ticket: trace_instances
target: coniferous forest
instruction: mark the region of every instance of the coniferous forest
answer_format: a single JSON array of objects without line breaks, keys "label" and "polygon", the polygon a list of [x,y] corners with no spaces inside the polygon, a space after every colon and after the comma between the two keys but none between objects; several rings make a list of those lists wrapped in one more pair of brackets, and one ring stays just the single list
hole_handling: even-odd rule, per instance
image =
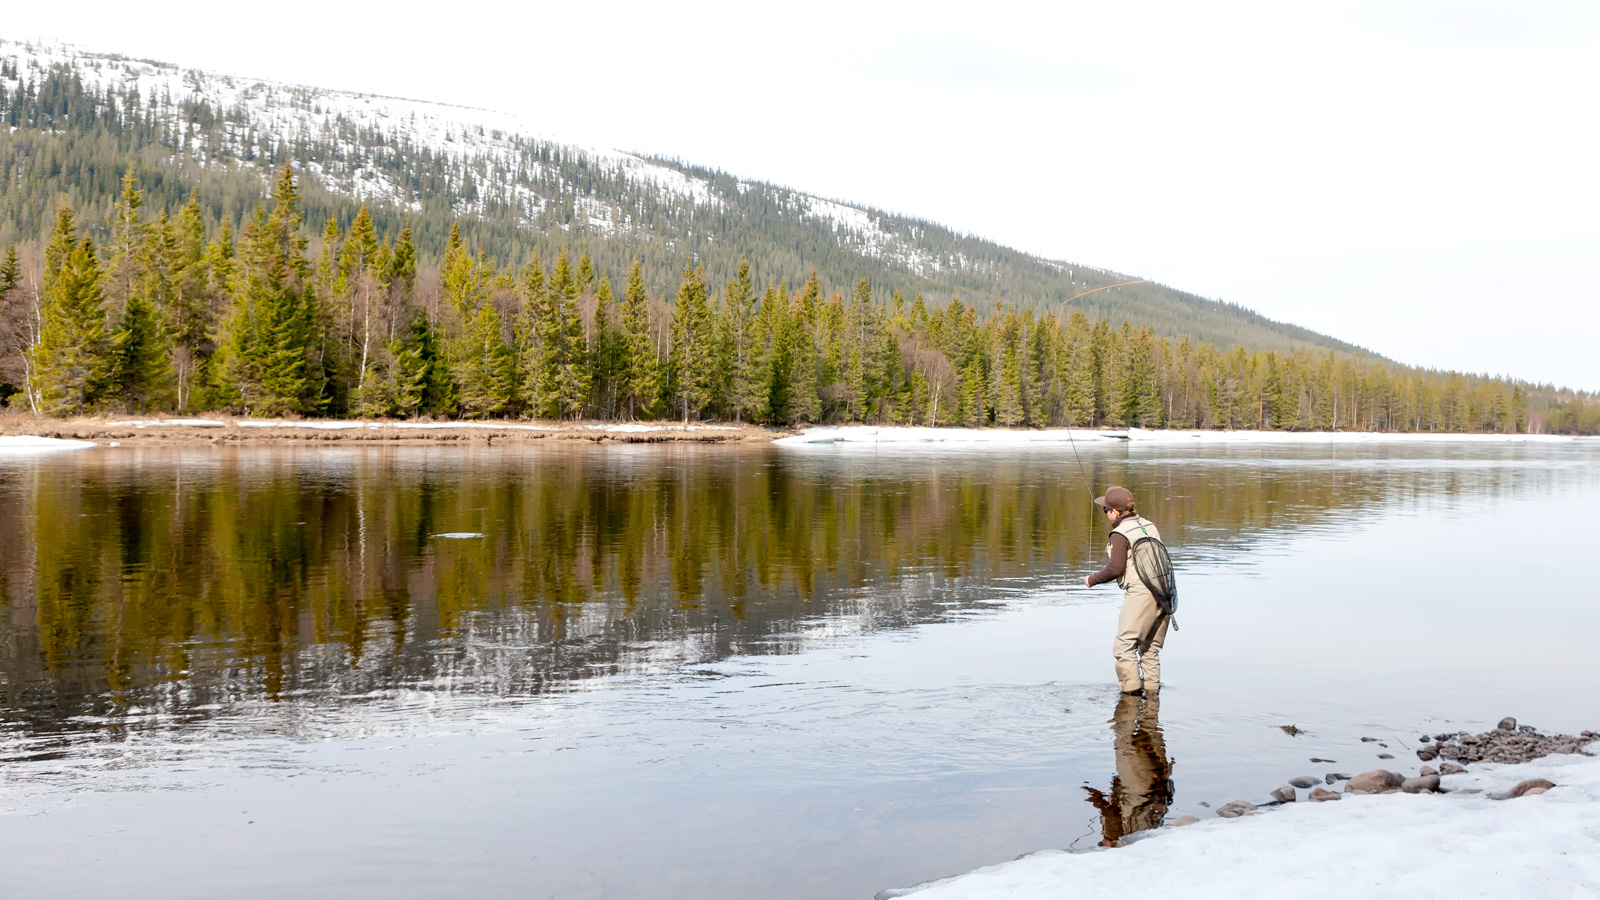
[{"label": "coniferous forest", "polygon": [[982,312],[957,297],[941,304],[877,289],[865,278],[841,285],[816,268],[802,283],[762,281],[744,261],[727,283],[712,283],[704,269],[688,263],[669,296],[651,290],[637,261],[623,272],[603,271],[584,253],[507,265],[452,231],[438,265],[424,265],[409,227],[381,234],[363,208],[346,228],[333,219],[315,230],[305,221],[295,170],[285,164],[270,194],[238,227],[208,225],[198,192],[175,209],[150,210],[131,167],[98,244],[64,204],[26,263],[14,244],[0,260],[0,300],[5,307],[0,390],[9,406],[42,414],[227,412],[256,416],[722,420],[786,425],[848,422],[1017,427],[1074,425],[1203,428],[1594,432],[1600,429],[1600,409],[1589,403],[1538,403],[1527,385],[1502,379],[1404,368],[1333,351],[1257,352],[1159,336],[1145,324],[1096,320],[1069,306],[1040,313],[999,303]]}]

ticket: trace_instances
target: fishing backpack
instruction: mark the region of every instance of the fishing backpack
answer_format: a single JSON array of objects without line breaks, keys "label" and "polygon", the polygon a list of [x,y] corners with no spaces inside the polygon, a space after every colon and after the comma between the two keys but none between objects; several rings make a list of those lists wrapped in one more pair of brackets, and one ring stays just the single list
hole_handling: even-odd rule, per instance
[{"label": "fishing backpack", "polygon": [[1153,596],[1161,613],[1169,617],[1175,613],[1178,601],[1175,570],[1169,553],[1163,542],[1155,535],[1149,534],[1140,516],[1134,523],[1142,534],[1137,536],[1129,531],[1123,533],[1130,541],[1127,565]]}]

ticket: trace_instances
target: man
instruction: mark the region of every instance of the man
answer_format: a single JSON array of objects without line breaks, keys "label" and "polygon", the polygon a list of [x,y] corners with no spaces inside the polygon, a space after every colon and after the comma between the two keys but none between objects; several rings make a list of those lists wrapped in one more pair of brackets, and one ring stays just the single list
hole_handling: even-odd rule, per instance
[{"label": "man", "polygon": [[1161,612],[1154,596],[1130,565],[1129,552],[1133,542],[1144,535],[1161,539],[1154,523],[1138,515],[1133,495],[1123,487],[1112,487],[1095,500],[1111,529],[1107,550],[1109,562],[1103,569],[1083,579],[1084,587],[1090,587],[1115,580],[1125,591],[1113,647],[1117,677],[1124,694],[1134,695],[1160,690],[1159,654],[1166,635],[1169,618]]}]

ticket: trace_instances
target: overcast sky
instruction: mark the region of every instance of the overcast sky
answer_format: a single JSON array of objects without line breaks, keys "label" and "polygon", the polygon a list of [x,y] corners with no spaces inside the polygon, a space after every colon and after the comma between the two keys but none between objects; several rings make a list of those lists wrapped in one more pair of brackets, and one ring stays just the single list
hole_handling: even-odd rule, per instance
[{"label": "overcast sky", "polygon": [[1600,388],[1600,2],[1393,0],[1369,3],[830,3],[787,4],[775,13],[753,3],[340,3],[281,0],[266,7],[172,0],[131,11],[125,2],[79,1],[8,9],[4,36],[53,38],[99,50],[278,80],[505,110],[537,122],[545,136],[681,158],[809,192],[925,217],[1041,255],[1129,272],[1326,332],[1406,362]]}]

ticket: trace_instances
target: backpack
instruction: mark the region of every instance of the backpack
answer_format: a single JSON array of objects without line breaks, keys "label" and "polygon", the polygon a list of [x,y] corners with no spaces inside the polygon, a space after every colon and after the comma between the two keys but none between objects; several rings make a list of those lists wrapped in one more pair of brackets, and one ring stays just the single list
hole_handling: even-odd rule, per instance
[{"label": "backpack", "polygon": [[1145,535],[1132,542],[1129,551],[1128,563],[1146,588],[1150,591],[1163,615],[1171,616],[1175,613],[1178,601],[1175,570],[1169,553],[1161,540],[1153,536]]}]

